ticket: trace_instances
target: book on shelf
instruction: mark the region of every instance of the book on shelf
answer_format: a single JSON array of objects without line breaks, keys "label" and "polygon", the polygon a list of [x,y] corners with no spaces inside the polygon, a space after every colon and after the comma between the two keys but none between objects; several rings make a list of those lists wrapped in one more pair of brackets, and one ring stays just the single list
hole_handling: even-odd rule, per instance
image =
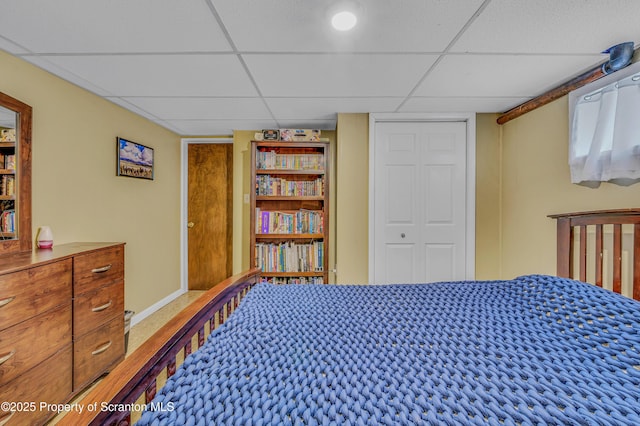
[{"label": "book on shelf", "polygon": [[290,196],[294,197],[315,196],[324,196],[324,179],[320,177],[314,180],[289,180],[285,178],[269,175],[256,175],[256,195],[261,196]]},{"label": "book on shelf", "polygon": [[257,208],[257,217],[260,217],[260,221],[261,221],[258,225],[259,234],[260,233],[266,234],[269,233],[270,215],[271,214],[267,211],[263,211],[260,215],[260,208]]},{"label": "book on shelf", "polygon": [[1,212],[0,219],[0,227],[2,232],[11,233],[15,232],[15,210],[9,209],[10,210],[5,210]]},{"label": "book on shelf", "polygon": [[11,175],[3,175],[0,179],[0,195],[7,196],[11,196],[15,195],[15,176]]},{"label": "book on shelf", "polygon": [[255,247],[255,254],[256,266],[264,272],[284,272],[288,273],[311,272],[322,272],[324,259],[324,243],[321,241],[315,241],[308,243],[297,243],[289,241],[281,243],[257,243]]},{"label": "book on shelf", "polygon": [[324,279],[322,276],[302,277],[268,277],[262,276],[260,279],[260,283],[279,284],[324,284]]},{"label": "book on shelf", "polygon": [[263,234],[322,234],[324,230],[324,211],[306,210],[302,209],[296,212],[287,212],[262,210],[260,207],[256,207],[256,225],[255,227],[256,233]]},{"label": "book on shelf", "polygon": [[259,170],[310,170],[319,171],[324,170],[324,155],[321,153],[306,153],[286,154],[273,151],[256,151],[256,168]]},{"label": "book on shelf", "polygon": [[10,170],[15,170],[16,160],[16,156],[13,154],[8,154],[4,156],[4,168]]}]

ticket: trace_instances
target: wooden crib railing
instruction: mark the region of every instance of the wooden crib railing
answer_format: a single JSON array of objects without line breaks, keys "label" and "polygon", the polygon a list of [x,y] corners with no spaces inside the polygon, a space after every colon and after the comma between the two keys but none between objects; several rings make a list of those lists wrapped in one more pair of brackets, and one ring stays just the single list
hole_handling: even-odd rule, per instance
[{"label": "wooden crib railing", "polygon": [[81,413],[77,411],[71,411],[58,422],[59,425],[130,425],[136,421],[142,408],[153,400],[157,390],[161,388],[166,379],[175,373],[177,367],[192,353],[202,346],[210,333],[226,320],[252,286],[258,282],[260,269],[253,269],[233,276],[217,284],[173,318],[108,374],[88,395],[76,403],[83,408]]},{"label": "wooden crib railing", "polygon": [[[594,277],[594,284],[602,287],[604,280],[604,236],[605,232],[612,232],[612,290],[617,293],[622,293],[623,258],[623,225],[630,225],[632,236],[632,241],[629,259],[631,272],[632,292],[629,296],[636,300],[640,300],[640,208],[608,210],[556,214],[548,216],[557,220],[557,275],[561,277],[574,278],[586,282],[588,273]],[[594,242],[593,247],[589,247],[587,240],[589,231],[594,233]],[[594,265],[595,270],[588,270],[588,265]],[[574,263],[578,264],[579,271],[575,271]],[[579,261],[573,262],[577,254]],[[605,231],[606,226],[612,231]]]}]

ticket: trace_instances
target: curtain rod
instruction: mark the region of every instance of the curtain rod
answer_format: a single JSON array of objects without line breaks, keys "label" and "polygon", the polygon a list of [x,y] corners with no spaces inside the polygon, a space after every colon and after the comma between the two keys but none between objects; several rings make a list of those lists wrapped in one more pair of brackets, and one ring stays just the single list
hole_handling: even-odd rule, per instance
[{"label": "curtain rod", "polygon": [[634,45],[633,42],[625,42],[612,47],[601,53],[610,53],[610,59],[604,62],[576,77],[542,94],[503,113],[497,118],[497,123],[502,125],[531,111],[547,104],[565,95],[574,90],[623,68],[630,64],[634,55],[640,48],[633,50]]}]

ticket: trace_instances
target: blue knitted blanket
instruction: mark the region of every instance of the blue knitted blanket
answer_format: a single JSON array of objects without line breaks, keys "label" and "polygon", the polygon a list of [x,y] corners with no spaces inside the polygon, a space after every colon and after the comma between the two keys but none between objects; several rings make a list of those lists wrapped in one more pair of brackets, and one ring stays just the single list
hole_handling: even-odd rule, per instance
[{"label": "blue knitted blanket", "polygon": [[138,425],[288,425],[406,425],[415,424],[438,425],[621,425],[640,425],[640,303],[599,288],[575,281],[546,276],[525,276],[509,281],[463,282],[395,286],[256,285],[225,324],[214,331],[206,344],[186,361],[153,400],[165,411],[145,411]]}]

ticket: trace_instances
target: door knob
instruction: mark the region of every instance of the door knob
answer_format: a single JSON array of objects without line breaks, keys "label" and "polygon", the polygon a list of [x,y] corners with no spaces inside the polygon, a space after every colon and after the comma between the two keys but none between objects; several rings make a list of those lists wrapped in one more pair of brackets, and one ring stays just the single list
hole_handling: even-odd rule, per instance
[{"label": "door knob", "polygon": [[188,222],[187,225],[188,228],[193,228],[194,226],[194,222]]}]

